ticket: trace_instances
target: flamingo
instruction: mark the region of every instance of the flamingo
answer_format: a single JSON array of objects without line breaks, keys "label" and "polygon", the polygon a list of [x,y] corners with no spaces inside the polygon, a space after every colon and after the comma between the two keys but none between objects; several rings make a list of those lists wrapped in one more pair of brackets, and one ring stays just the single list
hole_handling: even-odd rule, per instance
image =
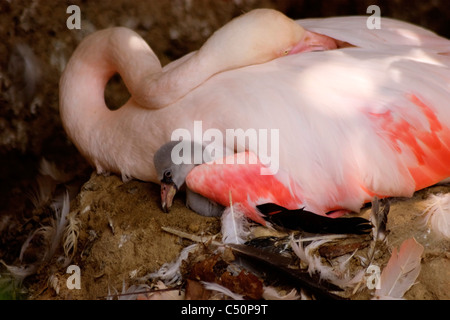
[{"label": "flamingo", "polygon": [[[228,193],[232,192],[234,202],[244,205],[248,217],[257,222],[265,223],[255,206],[262,201],[270,200],[289,209],[303,208],[318,214],[340,209],[357,211],[374,197],[410,196],[416,191],[450,177],[450,41],[422,28],[383,17],[381,30],[367,30],[365,17],[348,17],[294,21],[273,10],[259,9],[237,18],[215,33],[200,49],[162,68],[151,50],[139,36],[128,29],[116,28],[97,32],[83,41],[74,53],[61,79],[60,106],[62,121],[67,132],[82,154],[94,164],[99,172],[111,171],[122,174],[123,179],[135,178],[160,183],[166,174],[172,179],[184,181],[193,192],[222,206],[229,205]],[[226,166],[213,161],[184,170],[181,177],[165,171],[172,166],[160,166],[157,173],[153,159],[157,150],[169,140],[174,129],[183,128],[192,133],[194,120],[202,120],[204,130],[215,129],[222,132],[230,128],[279,129],[279,154],[280,172],[267,178],[254,172],[264,166],[258,161],[252,165]],[[133,97],[117,111],[108,111],[102,95],[108,80],[116,70],[120,73]],[[215,147],[234,151],[243,147],[223,142]],[[246,156],[259,158],[259,150],[248,147]],[[231,157],[243,156],[239,152]]]}]

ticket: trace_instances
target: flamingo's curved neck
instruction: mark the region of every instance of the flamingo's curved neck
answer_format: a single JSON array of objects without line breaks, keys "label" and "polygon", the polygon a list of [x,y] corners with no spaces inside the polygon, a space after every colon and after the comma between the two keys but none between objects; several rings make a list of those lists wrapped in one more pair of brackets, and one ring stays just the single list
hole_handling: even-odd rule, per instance
[{"label": "flamingo's curved neck", "polygon": [[[112,28],[96,32],[83,40],[72,55],[60,80],[60,113],[63,125],[71,139],[85,157],[95,164],[98,170],[121,172],[136,177],[153,178],[151,165],[153,153],[158,144],[167,140],[169,131],[175,124],[169,110],[162,107],[180,105],[181,99],[212,76],[221,72],[249,65],[263,63],[276,58],[300,40],[304,34],[304,29],[280,13],[269,10],[260,9],[235,19],[214,33],[199,50],[163,68],[155,54],[144,40],[134,31],[121,27]],[[121,109],[114,111],[109,110],[104,99],[104,92],[109,79],[116,73],[120,74],[131,95],[129,100]],[[147,135],[150,127],[153,135]],[[268,45],[267,39],[272,40]]]},{"label": "flamingo's curved neck", "polygon": [[[149,74],[161,72],[162,68],[156,56],[143,39],[136,33],[128,29],[119,27],[98,31],[83,40],[73,54],[60,79],[60,114],[63,126],[73,142],[84,156],[96,165],[97,169],[101,168],[105,170],[118,171],[119,164],[118,154],[128,148],[134,148],[134,141],[125,135],[136,134],[132,132],[150,127],[162,119],[163,115],[147,117],[147,127],[135,125],[136,121],[133,117],[142,118],[141,108],[131,98],[121,109],[114,111],[109,110],[105,102],[104,95],[105,88],[110,78],[117,72],[121,75],[131,95],[140,85],[139,80]],[[154,146],[142,146],[150,149]]]},{"label": "flamingo's curved neck", "polygon": [[201,50],[189,54],[177,61],[173,62],[157,72],[150,73],[141,78],[141,83],[137,86],[137,90],[131,93],[135,101],[144,108],[153,109],[159,109],[171,104],[179,100],[196,87],[200,85],[214,74],[222,71],[209,62],[213,59],[201,53]]}]

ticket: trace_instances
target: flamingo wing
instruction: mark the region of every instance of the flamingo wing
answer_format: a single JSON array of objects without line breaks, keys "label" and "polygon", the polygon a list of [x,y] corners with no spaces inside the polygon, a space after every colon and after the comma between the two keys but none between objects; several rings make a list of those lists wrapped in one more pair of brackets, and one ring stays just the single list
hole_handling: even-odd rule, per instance
[{"label": "flamingo wing", "polygon": [[265,221],[259,212],[256,208],[257,205],[265,203],[275,203],[289,209],[297,209],[301,207],[301,201],[296,195],[295,188],[297,188],[294,182],[280,172],[275,175],[261,175],[261,169],[269,169],[259,161],[254,153],[250,152],[243,152],[234,154],[218,161],[209,162],[195,167],[188,175],[186,179],[186,183],[188,188],[197,193],[226,207],[230,205],[230,191],[233,204],[239,204],[247,217],[258,223],[265,224]]}]

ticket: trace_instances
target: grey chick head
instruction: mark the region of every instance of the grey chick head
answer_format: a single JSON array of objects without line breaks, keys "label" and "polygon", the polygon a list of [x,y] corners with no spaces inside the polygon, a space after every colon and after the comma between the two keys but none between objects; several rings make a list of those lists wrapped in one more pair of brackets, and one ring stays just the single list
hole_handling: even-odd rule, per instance
[{"label": "grey chick head", "polygon": [[171,141],[161,146],[155,154],[154,157],[154,163],[158,178],[161,183],[161,194],[162,208],[164,212],[169,212],[169,210],[172,205],[175,194],[184,187],[186,178],[190,171],[195,167],[194,158],[195,143],[191,141],[184,140],[180,141]]}]

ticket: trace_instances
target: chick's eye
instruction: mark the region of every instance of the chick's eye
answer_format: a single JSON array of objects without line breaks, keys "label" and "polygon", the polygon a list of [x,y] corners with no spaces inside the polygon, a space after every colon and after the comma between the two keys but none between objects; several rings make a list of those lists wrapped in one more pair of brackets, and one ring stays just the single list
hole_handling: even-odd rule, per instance
[{"label": "chick's eye", "polygon": [[172,174],[170,170],[166,170],[164,173],[164,177],[167,178],[171,178],[172,176]]}]

